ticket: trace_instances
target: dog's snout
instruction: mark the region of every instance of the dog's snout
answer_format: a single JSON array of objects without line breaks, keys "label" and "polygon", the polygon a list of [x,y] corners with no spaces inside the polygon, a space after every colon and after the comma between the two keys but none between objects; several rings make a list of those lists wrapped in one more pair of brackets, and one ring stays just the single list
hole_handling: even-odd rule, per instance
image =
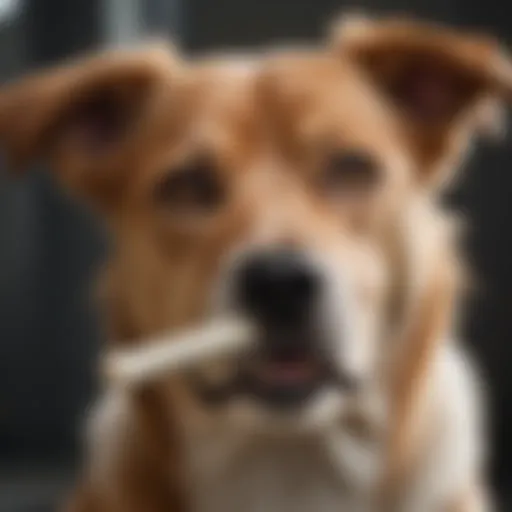
[{"label": "dog's snout", "polygon": [[244,262],[240,270],[239,281],[239,288],[240,298],[244,307],[252,314],[263,320],[276,323],[287,322],[298,322],[308,311],[317,293],[321,281],[315,268],[301,252],[281,249],[254,254]]}]

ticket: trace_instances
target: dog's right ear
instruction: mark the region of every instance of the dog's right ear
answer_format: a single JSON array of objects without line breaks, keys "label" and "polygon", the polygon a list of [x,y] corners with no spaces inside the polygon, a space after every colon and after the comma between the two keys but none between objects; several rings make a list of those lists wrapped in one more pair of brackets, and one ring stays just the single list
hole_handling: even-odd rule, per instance
[{"label": "dog's right ear", "polygon": [[0,145],[10,168],[20,170],[39,160],[47,161],[67,188],[94,201],[104,199],[116,189],[120,172],[141,143],[141,138],[148,135],[148,121],[155,116],[176,80],[180,66],[177,58],[167,46],[155,46],[139,50],[115,51],[77,61],[59,68],[31,76],[0,90]]}]

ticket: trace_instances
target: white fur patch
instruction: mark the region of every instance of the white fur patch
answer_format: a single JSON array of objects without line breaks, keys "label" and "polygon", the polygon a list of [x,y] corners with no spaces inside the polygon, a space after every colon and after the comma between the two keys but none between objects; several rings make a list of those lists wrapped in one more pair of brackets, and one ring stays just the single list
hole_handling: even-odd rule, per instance
[{"label": "white fur patch", "polygon": [[483,468],[484,460],[483,439],[485,439],[478,382],[468,359],[454,344],[446,344],[435,364],[426,411],[430,432],[421,463],[413,482],[402,510],[406,512],[427,512],[437,509],[441,503],[452,502],[460,495],[469,491],[472,484],[479,481],[479,475]]},{"label": "white fur patch", "polygon": [[[190,476],[193,483],[191,494],[194,500],[193,512],[302,512],[338,512],[342,510],[357,512],[367,511],[368,488],[351,486],[351,481],[345,478],[344,471],[353,464],[361,466],[361,451],[349,449],[346,440],[333,433],[333,437],[317,436],[305,436],[247,437],[243,440],[232,435],[217,436],[213,444],[216,452],[208,451],[210,457],[207,464],[203,457],[207,452],[203,451],[196,460],[195,471]],[[346,464],[342,467],[337,464],[340,457]],[[197,450],[203,446],[199,442]]]}]

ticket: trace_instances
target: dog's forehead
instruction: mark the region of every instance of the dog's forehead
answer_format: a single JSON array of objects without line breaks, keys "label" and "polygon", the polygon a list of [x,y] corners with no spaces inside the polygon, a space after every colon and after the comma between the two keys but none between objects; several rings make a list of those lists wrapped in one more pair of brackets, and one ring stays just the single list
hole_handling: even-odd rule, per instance
[{"label": "dog's forehead", "polygon": [[212,115],[224,115],[228,113],[232,116],[245,116],[253,105],[254,82],[259,68],[256,61],[241,56],[208,57],[196,62],[192,71],[192,86],[193,104],[196,109]]},{"label": "dog's forehead", "polygon": [[326,52],[309,51],[281,53],[268,60],[267,64],[262,68],[258,82],[258,91],[267,103],[270,115],[276,112],[287,121],[290,128],[297,136],[306,138],[313,137],[333,138],[335,143],[373,145],[377,147],[388,148],[397,144],[399,135],[399,127],[387,104],[363,73],[349,61]]},{"label": "dog's forehead", "polygon": [[185,113],[182,134],[194,145],[209,146],[215,152],[222,151],[225,144],[232,149],[240,145],[244,147],[253,143],[257,130],[257,110],[254,100],[254,83],[257,70],[257,66],[243,57],[218,56],[220,57],[204,57],[193,62],[189,69],[188,80],[184,89],[183,108]]}]

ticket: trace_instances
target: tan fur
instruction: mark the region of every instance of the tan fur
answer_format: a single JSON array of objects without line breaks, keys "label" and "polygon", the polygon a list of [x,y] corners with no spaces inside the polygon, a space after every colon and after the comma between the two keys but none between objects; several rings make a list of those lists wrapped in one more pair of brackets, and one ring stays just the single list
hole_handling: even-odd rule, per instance
[{"label": "tan fur", "polygon": [[[401,499],[428,477],[425,460],[438,440],[434,424],[443,405],[436,386],[451,371],[447,359],[463,367],[462,358],[448,345],[459,288],[454,240],[445,233],[450,220],[435,203],[435,184],[444,183],[458,165],[483,118],[483,106],[494,105],[511,90],[510,64],[490,41],[408,21],[359,21],[343,28],[335,43],[318,50],[290,50],[262,56],[241,67],[235,57],[219,57],[188,62],[165,50],[132,52],[90,58],[11,86],[0,93],[0,138],[12,162],[19,166],[40,158],[48,159],[66,189],[100,210],[112,235],[112,251],[100,286],[109,340],[131,344],[158,332],[203,320],[210,312],[212,298],[233,256],[255,247],[283,245],[305,249],[351,271],[351,286],[361,310],[374,314],[365,318],[384,323],[377,348],[373,398],[385,408],[385,415],[373,414],[378,407],[358,402],[324,432],[322,421],[314,432],[322,432],[313,467],[295,466],[293,450],[290,465],[301,478],[310,471],[301,492],[322,492],[322,512],[331,512],[344,497],[344,487],[323,486],[316,476],[325,472],[342,481],[359,459],[348,445],[371,442],[381,447],[370,452],[371,475],[355,476],[349,485],[356,501],[376,493],[378,509],[400,510]],[[240,478],[251,477],[259,497],[267,487],[257,467],[273,467],[275,451],[271,442],[255,454],[240,430],[199,407],[185,382],[178,377],[117,400],[115,409],[100,401],[89,457],[70,512],[190,512],[194,489],[216,488],[218,504],[235,502],[225,496],[244,500],[243,485],[231,489],[231,481],[217,481],[217,466],[201,482],[190,469],[192,460],[212,448],[223,450],[220,463],[238,469],[237,440],[248,455]],[[202,212],[196,204],[179,211],[154,199],[159,186],[197,155],[206,155],[214,168],[215,178],[227,197],[215,211]],[[345,196],[343,190],[322,189],[322,172],[331,153],[357,150],[372,157],[382,175],[377,192],[362,196]],[[435,120],[420,117],[413,98],[401,96],[411,58],[434,65],[435,78],[462,86],[464,94],[454,96],[450,88]],[[442,498],[448,508],[455,504],[464,512],[473,511],[473,482],[483,480],[480,465],[471,463]],[[83,122],[98,99],[114,109],[115,119],[92,118],[115,130],[104,146],[90,148]],[[291,494],[278,512],[301,512]],[[373,472],[380,470],[381,481],[373,482]],[[464,376],[461,393],[469,395]],[[211,432],[220,432],[212,447]]]}]

